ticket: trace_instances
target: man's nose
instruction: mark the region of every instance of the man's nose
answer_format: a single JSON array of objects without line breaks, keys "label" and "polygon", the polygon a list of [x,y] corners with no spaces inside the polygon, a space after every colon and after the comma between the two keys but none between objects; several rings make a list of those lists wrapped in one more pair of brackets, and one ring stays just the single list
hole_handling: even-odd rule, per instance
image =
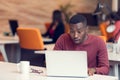
[{"label": "man's nose", "polygon": [[78,36],[78,32],[75,32],[74,35],[75,38],[79,37]]}]

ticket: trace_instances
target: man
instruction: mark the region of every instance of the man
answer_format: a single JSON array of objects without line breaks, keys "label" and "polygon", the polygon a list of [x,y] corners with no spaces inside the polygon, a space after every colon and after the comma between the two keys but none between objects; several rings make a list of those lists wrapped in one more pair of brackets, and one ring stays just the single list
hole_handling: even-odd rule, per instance
[{"label": "man", "polygon": [[102,39],[97,36],[88,34],[88,30],[87,21],[85,17],[79,14],[77,14],[75,15],[71,18],[69,22],[70,28],[70,33],[66,33],[60,36],[55,45],[54,50],[66,50],[87,51],[88,63],[88,73],[89,75],[98,74],[103,74],[105,75],[109,73],[109,64],[107,51],[105,43]]}]

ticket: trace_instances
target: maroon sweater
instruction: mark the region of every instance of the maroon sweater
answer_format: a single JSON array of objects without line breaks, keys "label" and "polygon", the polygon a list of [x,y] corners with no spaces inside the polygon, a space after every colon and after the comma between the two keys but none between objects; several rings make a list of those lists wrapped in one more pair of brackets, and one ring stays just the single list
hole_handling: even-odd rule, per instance
[{"label": "maroon sweater", "polygon": [[93,35],[88,35],[88,39],[86,40],[81,44],[74,44],[74,43],[69,35],[70,34],[64,33],[66,34],[61,35],[57,41],[55,45],[54,50],[70,50],[83,51],[87,51],[88,63],[88,67],[91,68],[96,68],[96,74],[104,74],[104,75],[109,73],[109,64],[107,51],[105,43],[102,39],[97,36]]}]

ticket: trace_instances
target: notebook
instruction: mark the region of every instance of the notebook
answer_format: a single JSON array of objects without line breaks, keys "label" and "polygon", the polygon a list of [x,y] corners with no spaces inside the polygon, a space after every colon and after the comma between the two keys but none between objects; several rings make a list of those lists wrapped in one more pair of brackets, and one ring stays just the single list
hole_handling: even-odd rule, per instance
[{"label": "notebook", "polygon": [[87,77],[88,77],[88,73],[87,62],[87,52],[85,51],[45,51],[46,65],[47,72],[47,76],[58,77],[79,77],[77,78],[81,77],[79,78],[84,77],[82,78]]},{"label": "notebook", "polygon": [[10,29],[12,34],[12,36],[14,36],[17,30],[18,26],[18,21],[16,20],[9,20]]}]

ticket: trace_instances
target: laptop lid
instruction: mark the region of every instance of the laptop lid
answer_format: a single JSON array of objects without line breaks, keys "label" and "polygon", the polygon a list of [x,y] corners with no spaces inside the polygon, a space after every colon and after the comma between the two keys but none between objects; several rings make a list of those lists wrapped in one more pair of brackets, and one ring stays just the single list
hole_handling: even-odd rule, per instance
[{"label": "laptop lid", "polygon": [[85,51],[45,51],[46,65],[47,72],[47,76],[51,76],[60,77],[58,76],[65,77],[88,77],[88,73],[87,62],[87,52]]},{"label": "laptop lid", "polygon": [[11,29],[12,36],[14,36],[18,27],[18,21],[16,20],[9,20],[10,29]]}]

